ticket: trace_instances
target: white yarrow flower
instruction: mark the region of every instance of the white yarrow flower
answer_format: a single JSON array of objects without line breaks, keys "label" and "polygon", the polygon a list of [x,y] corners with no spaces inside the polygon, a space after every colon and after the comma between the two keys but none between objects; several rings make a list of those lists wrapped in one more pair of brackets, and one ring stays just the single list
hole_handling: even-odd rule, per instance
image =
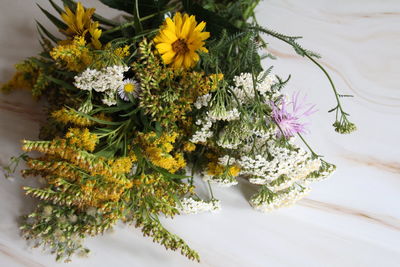
[{"label": "white yarrow flower", "polygon": [[97,92],[106,94],[102,100],[105,105],[111,106],[116,104],[116,93],[119,88],[124,85],[124,72],[128,71],[130,67],[118,65],[115,65],[104,68],[100,70],[91,69],[87,69],[78,75],[74,77],[75,80],[74,85],[79,89],[89,91],[93,90]]},{"label": "white yarrow flower", "polygon": [[188,214],[195,214],[205,212],[216,212],[220,210],[221,210],[221,205],[219,200],[215,199],[209,200],[211,201],[206,201],[189,197],[190,198],[185,198],[181,200],[180,201],[181,205],[182,206],[177,209],[181,212],[179,213]]}]

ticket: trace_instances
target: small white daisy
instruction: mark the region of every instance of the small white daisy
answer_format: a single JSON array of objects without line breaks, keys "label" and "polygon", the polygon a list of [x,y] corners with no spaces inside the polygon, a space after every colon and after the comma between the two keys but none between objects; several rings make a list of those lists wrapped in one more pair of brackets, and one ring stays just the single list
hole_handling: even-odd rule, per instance
[{"label": "small white daisy", "polygon": [[138,93],[140,89],[140,85],[139,84],[136,80],[132,79],[126,79],[122,82],[124,83],[118,88],[118,94],[121,99],[125,101],[129,101],[129,95],[131,95],[136,98],[138,97]]}]

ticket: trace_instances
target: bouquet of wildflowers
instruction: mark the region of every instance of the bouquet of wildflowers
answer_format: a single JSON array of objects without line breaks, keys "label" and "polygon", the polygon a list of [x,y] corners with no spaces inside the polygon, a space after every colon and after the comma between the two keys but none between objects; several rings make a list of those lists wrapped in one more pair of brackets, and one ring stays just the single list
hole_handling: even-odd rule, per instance
[{"label": "bouquet of wildflowers", "polygon": [[[35,98],[46,98],[47,121],[41,128],[38,141],[24,140],[22,148],[26,152],[18,158],[26,161],[27,169],[22,171],[23,176],[38,176],[42,182],[39,187],[24,187],[25,193],[39,199],[36,210],[26,216],[21,228],[23,236],[55,253],[58,259],[69,259],[74,253],[88,253],[82,242],[86,236],[101,234],[120,221],[139,227],[145,235],[169,249],[177,250],[190,259],[199,260],[199,255],[181,239],[164,228],[158,217],[220,210],[222,204],[212,193],[212,186],[234,186],[240,181],[258,185],[259,189],[248,201],[255,210],[268,211],[292,204],[308,193],[310,183],[324,179],[334,171],[335,166],[321,159],[304,140],[307,117],[316,111],[299,92],[289,97],[283,89],[290,79],[273,74],[272,67],[263,70],[261,60],[274,57],[265,52],[267,44],[262,37],[273,37],[291,45],[296,53],[311,60],[327,76],[338,104],[330,111],[337,115],[333,127],[340,133],[348,133],[356,129],[341,104],[339,95],[329,75],[317,61],[318,55],[300,46],[297,42],[298,37],[286,36],[258,25],[253,11],[260,0],[229,1],[225,0],[138,0],[134,1],[114,0],[99,0],[104,4],[122,11],[121,19],[117,21],[106,18],[72,0],[62,0],[64,7],[50,0],[54,13],[40,7],[49,20],[58,27],[60,33],[52,33],[38,22],[38,31],[43,51],[37,56],[29,58],[16,65],[16,74],[1,90],[8,91],[14,88],[28,88]],[[197,195],[193,179],[202,179],[210,187],[210,198],[202,199]]]}]

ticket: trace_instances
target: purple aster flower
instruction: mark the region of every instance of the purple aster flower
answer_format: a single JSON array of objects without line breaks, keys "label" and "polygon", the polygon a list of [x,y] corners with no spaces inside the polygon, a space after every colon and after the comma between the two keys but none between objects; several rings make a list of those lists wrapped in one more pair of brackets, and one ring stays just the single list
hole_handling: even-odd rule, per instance
[{"label": "purple aster flower", "polygon": [[283,97],[279,105],[273,102],[271,103],[272,109],[272,118],[274,122],[281,128],[277,130],[277,136],[280,137],[283,135],[287,138],[291,137],[298,133],[305,133],[307,123],[302,123],[300,118],[306,117],[316,112],[315,105],[307,104],[305,103],[306,99],[306,95],[299,101],[299,92],[292,95],[292,100],[288,103]]}]

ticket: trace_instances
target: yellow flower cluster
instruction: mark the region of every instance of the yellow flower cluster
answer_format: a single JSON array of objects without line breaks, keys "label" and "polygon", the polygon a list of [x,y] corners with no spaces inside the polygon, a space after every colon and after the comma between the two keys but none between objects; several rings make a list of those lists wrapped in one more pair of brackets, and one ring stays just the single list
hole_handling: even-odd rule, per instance
[{"label": "yellow flower cluster", "polygon": [[225,174],[229,176],[234,177],[238,176],[240,172],[240,167],[236,165],[228,166],[224,166],[216,162],[211,162],[207,164],[207,174],[214,176],[220,176]]},{"label": "yellow flower cluster", "polygon": [[45,76],[42,68],[32,60],[29,59],[15,65],[15,69],[16,67],[16,72],[10,80],[6,83],[1,86],[1,91],[8,92],[14,89],[25,89],[32,90],[32,95],[36,97],[41,95],[42,92],[49,84]]},{"label": "yellow flower cluster", "polygon": [[139,133],[137,140],[137,143],[143,148],[144,153],[147,157],[154,165],[165,169],[172,173],[174,173],[179,170],[186,166],[186,162],[184,158],[182,153],[174,152],[176,153],[171,153],[174,149],[174,144],[179,134],[175,132],[169,133],[164,133],[159,138],[155,132],[145,133]]},{"label": "yellow flower cluster", "polygon": [[98,138],[96,134],[90,133],[90,131],[86,128],[81,129],[79,128],[70,128],[67,133],[65,137],[67,138],[70,144],[75,145],[79,148],[92,152],[95,148],[96,145],[98,141]]},{"label": "yellow flower cluster", "polygon": [[186,142],[183,147],[183,150],[186,152],[191,152],[195,150],[196,149],[196,145],[194,143],[190,142]]},{"label": "yellow flower cluster", "polygon": [[67,35],[73,38],[77,36],[81,37],[87,40],[90,38],[92,46],[96,49],[101,49],[102,46],[99,40],[103,31],[99,29],[99,23],[92,20],[92,16],[96,10],[94,8],[90,8],[85,10],[81,3],[78,1],[76,8],[75,13],[70,10],[66,5],[65,8],[65,12],[61,14],[61,17],[68,26],[67,30],[62,31]]},{"label": "yellow flower cluster", "polygon": [[[87,127],[92,126],[96,124],[97,123],[83,116],[71,109],[63,108],[62,108],[51,113],[52,118],[53,118],[57,121],[64,124],[69,124],[69,123],[82,127]],[[100,120],[106,121],[110,121],[110,118],[105,115],[103,114],[105,113],[100,113],[93,116],[94,117]]]},{"label": "yellow flower cluster", "polygon": [[215,151],[213,152],[206,153],[205,157],[210,161],[207,165],[207,173],[208,175],[217,176],[228,175],[226,176],[234,177],[238,176],[240,172],[240,168],[239,166],[235,164],[227,166],[226,166],[219,164],[218,155]]},{"label": "yellow flower cluster", "polygon": [[129,56],[131,54],[129,50],[130,48],[131,47],[127,45],[123,47],[119,47],[114,50],[114,54],[118,57],[122,59]]},{"label": "yellow flower cluster", "polygon": [[162,213],[166,215],[171,217],[177,213],[176,206],[176,199],[184,195],[193,190],[193,187],[188,184],[184,183],[177,183],[169,179],[165,179],[163,175],[159,173],[150,173],[148,174],[142,174],[136,177],[134,180],[135,187],[131,188],[134,190],[135,194],[130,195],[137,199],[135,201],[139,207],[145,206],[151,212],[158,213]]},{"label": "yellow flower cluster", "polygon": [[114,173],[117,173],[122,174],[130,172],[132,168],[132,161],[130,157],[120,157],[120,158],[109,160],[108,163],[110,165],[111,169]]},{"label": "yellow flower cluster", "polygon": [[[116,159],[110,162],[106,160],[70,144],[72,136],[70,139],[56,139],[52,141],[24,141],[23,150],[28,152],[31,151],[36,151],[46,154],[38,159],[32,159],[28,160],[28,164],[31,169],[27,174],[41,175],[48,183],[58,187],[61,193],[58,196],[54,195],[55,201],[59,198],[68,204],[73,204],[79,208],[96,207],[100,209],[107,210],[110,201],[119,201],[125,191],[133,186],[133,182],[124,175],[130,171],[131,161],[127,158]],[[68,198],[61,198],[65,196]]]},{"label": "yellow flower cluster", "polygon": [[61,42],[58,46],[54,47],[50,53],[51,57],[69,70],[79,72],[83,70],[90,65],[93,61],[93,56],[90,50],[87,46],[85,39],[81,36],[76,36],[72,42]]}]

